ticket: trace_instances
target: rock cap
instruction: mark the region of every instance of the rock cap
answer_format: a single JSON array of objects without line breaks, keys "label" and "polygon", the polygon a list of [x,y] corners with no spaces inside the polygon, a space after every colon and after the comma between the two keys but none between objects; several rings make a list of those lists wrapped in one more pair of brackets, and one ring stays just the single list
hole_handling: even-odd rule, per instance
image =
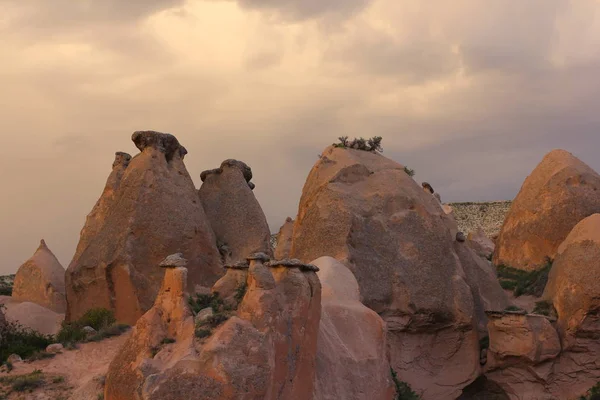
[{"label": "rock cap", "polygon": [[316,265],[304,263],[300,260],[296,259],[282,259],[284,260],[272,261],[267,263],[266,265],[273,268],[278,267],[294,268],[298,268],[303,271],[307,271],[318,272],[320,269]]},{"label": "rock cap", "polygon": [[187,150],[182,146],[174,135],[168,133],[164,133],[153,131],[137,131],[132,134],[132,140],[138,149],[142,151],[149,147],[154,148],[165,154],[167,161],[170,161],[178,153],[182,158],[187,154]]},{"label": "rock cap", "polygon": [[187,264],[187,260],[184,258],[182,253],[178,253],[167,256],[159,265],[159,267],[164,268],[170,268],[185,267]]}]

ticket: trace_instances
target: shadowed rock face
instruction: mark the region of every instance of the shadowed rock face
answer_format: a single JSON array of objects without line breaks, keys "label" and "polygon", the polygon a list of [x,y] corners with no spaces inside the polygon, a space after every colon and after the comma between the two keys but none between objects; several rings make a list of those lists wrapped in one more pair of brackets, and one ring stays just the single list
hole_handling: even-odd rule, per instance
[{"label": "shadowed rock face", "polygon": [[[199,400],[290,399],[306,400],[312,399],[318,331],[321,308],[321,288],[316,273],[299,267],[268,267],[261,259],[249,260],[249,268],[236,270],[246,277],[247,290],[239,306],[225,322],[214,328],[206,338],[195,338],[194,316],[189,308],[185,291],[186,269],[181,267],[167,268],[161,290],[154,305],[138,322],[122,350],[109,366],[105,390],[105,400],[186,400],[192,397]],[[165,344],[164,338],[175,339],[174,343]]]},{"label": "shadowed rock face", "polygon": [[563,150],[554,150],[546,156],[525,181],[519,193],[513,202],[506,218],[497,242],[494,258],[494,265],[502,264],[524,270],[535,270],[546,265],[546,258],[554,259],[557,249],[578,222],[590,215],[600,212],[600,176],[588,166],[571,154]]},{"label": "shadowed rock face", "polygon": [[227,160],[222,163],[220,168],[203,172],[201,176],[203,183],[198,192],[200,200],[216,237],[219,247],[225,263],[235,263],[243,260],[250,255],[257,252],[262,252],[272,255],[272,250],[270,244],[270,231],[263,211],[252,191],[253,185],[251,185],[252,171],[245,163],[235,160]]},{"label": "shadowed rock face", "polygon": [[66,280],[68,309],[67,320],[77,319],[90,308],[101,307],[115,310],[116,317],[121,322],[134,324],[139,317],[152,306],[163,277],[163,271],[155,266],[167,255],[180,252],[188,261],[190,287],[196,284],[210,287],[222,274],[216,241],[198,198],[196,190],[182,160],[186,151],[172,135],[147,131],[134,133],[132,139],[141,152],[132,159],[124,153],[117,153],[113,168],[103,193],[87,219],[74,257],[67,271]]},{"label": "shadowed rock face", "polygon": [[43,239],[35,254],[18,269],[15,277],[12,295],[14,300],[22,302],[32,302],[47,308],[57,313],[65,313],[66,309],[65,286],[65,270],[57,259],[47,246]]},{"label": "shadowed rock face", "polygon": [[507,300],[490,265],[479,263],[480,259],[466,244],[454,241],[457,231],[456,222],[445,213],[437,199],[425,191],[405,173],[403,166],[378,154],[330,147],[326,149],[310,173],[304,188],[294,229],[291,256],[307,262],[326,255],[343,262],[354,274],[359,284],[362,302],[380,314],[386,322],[392,366],[403,381],[407,382],[427,400],[456,398],[480,373],[477,325],[485,329],[485,307],[505,307]]}]

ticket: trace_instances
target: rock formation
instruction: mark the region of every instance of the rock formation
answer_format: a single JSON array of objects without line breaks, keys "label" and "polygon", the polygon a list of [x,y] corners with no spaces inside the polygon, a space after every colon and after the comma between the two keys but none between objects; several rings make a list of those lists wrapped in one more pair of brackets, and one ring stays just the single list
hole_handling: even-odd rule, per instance
[{"label": "rock formation", "polygon": [[282,259],[287,258],[290,256],[293,234],[294,220],[288,217],[285,222],[280,229],[277,237],[276,242],[277,246],[275,250],[275,259]]},{"label": "rock formation", "polygon": [[548,283],[543,297],[553,303],[558,316],[558,326],[564,341],[569,345],[579,337],[596,336],[600,337],[600,283],[600,214],[594,214],[579,222],[558,249],[556,257],[549,275]]},{"label": "rock formation", "polygon": [[247,290],[236,311],[219,310],[220,317],[207,334],[195,334],[194,317],[185,292],[187,269],[182,267],[166,268],[165,278],[154,305],[137,323],[119,355],[111,363],[106,381],[105,400],[182,400],[190,398],[192,392],[197,400],[242,399],[312,399],[318,331],[321,308],[321,288],[313,266],[288,262],[265,263],[265,254],[249,259],[248,269],[242,269],[246,275]]},{"label": "rock formation", "polygon": [[577,223],[589,215],[600,212],[600,175],[570,153],[562,150],[554,150],[546,156],[525,181],[519,193],[512,204],[499,236],[494,257],[494,265],[501,264],[524,270],[535,270],[545,265],[547,258],[553,259],[559,246]]},{"label": "rock formation", "polygon": [[467,235],[467,240],[471,248],[480,256],[485,258],[489,258],[494,252],[495,246],[493,241],[487,237],[485,233],[480,226],[475,232],[470,232],[468,236]]},{"label": "rock formation", "polygon": [[388,400],[393,398],[393,389],[387,352],[386,333],[385,323],[378,314],[361,304],[358,284],[351,271],[344,265],[329,257],[323,257],[311,263],[321,269],[317,274],[322,284],[322,307],[316,359],[316,375],[314,400],[360,400],[364,399],[379,400]]},{"label": "rock formation", "polygon": [[38,304],[29,302],[6,301],[4,304],[4,313],[7,321],[13,323],[17,324],[45,335],[54,335],[58,333],[64,318],[64,314],[60,314]]},{"label": "rock formation", "polygon": [[132,159],[124,153],[117,153],[112,172],[101,197],[87,219],[74,258],[66,272],[67,304],[67,320],[75,320],[91,308],[101,307],[115,310],[117,319],[121,322],[132,324],[151,307],[160,287],[164,271],[155,267],[165,255],[180,252],[188,259],[189,280],[190,288],[196,284],[211,286],[222,274],[216,240],[204,213],[195,188],[183,162],[183,158],[187,152],[172,135],[149,131],[133,133],[132,140],[141,152]]},{"label": "rock formation", "polygon": [[14,282],[12,296],[14,300],[22,302],[32,302],[47,308],[57,313],[65,313],[66,309],[65,286],[65,270],[57,259],[47,246],[44,240],[42,240],[39,247],[32,257],[23,264],[17,271]]},{"label": "rock formation", "polygon": [[[486,327],[482,308],[491,304],[502,307],[507,301],[490,266],[475,263],[478,258],[466,244],[455,241],[457,230],[455,221],[446,215],[439,202],[404,172],[404,167],[378,154],[330,147],[323,154],[311,171],[304,187],[294,231],[291,255],[307,262],[323,256],[334,257],[349,267],[359,283],[362,303],[380,314],[387,324],[391,363],[402,380],[407,382],[426,399],[456,399],[464,387],[476,379],[480,372],[478,327]],[[488,269],[478,277],[468,275],[481,268]],[[496,288],[483,291],[479,285]],[[484,294],[488,299],[476,298]]]},{"label": "rock formation", "polygon": [[578,398],[600,380],[600,368],[597,363],[600,356],[600,325],[598,316],[600,308],[600,291],[597,282],[600,277],[600,214],[594,214],[578,223],[559,247],[550,274],[544,297],[548,309],[554,308],[558,317],[558,321],[539,315],[517,315],[513,313],[490,315],[488,364],[486,368],[486,377],[504,389],[511,399],[550,399],[557,400]]},{"label": "rock formation", "polygon": [[226,263],[235,263],[243,260],[250,255],[256,252],[272,253],[270,242],[270,231],[264,214],[260,205],[252,192],[254,186],[250,181],[252,177],[252,171],[245,163],[235,160],[226,160],[221,164],[220,168],[202,172],[201,177],[203,183],[198,192],[203,208],[216,236],[220,251]]}]

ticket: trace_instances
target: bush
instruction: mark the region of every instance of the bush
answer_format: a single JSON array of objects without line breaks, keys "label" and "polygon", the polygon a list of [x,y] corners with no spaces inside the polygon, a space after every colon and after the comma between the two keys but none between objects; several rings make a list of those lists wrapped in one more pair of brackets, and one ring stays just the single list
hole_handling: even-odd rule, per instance
[{"label": "bush", "polygon": [[[89,309],[79,320],[69,323],[63,322],[61,329],[57,335],[56,340],[66,346],[69,344],[88,341],[99,341],[109,337],[117,336],[128,330],[129,326],[122,324],[115,324],[116,320],[113,311],[101,308]],[[87,326],[94,328],[98,332],[88,338],[88,334],[82,329]]]},{"label": "bush", "polygon": [[8,323],[0,333],[0,362],[4,363],[11,354],[17,354],[25,359],[37,352],[42,351],[54,341],[51,336],[44,335],[30,329],[14,323]]},{"label": "bush", "polygon": [[408,384],[399,380],[397,375],[393,368],[390,368],[391,373],[394,384],[395,384],[396,394],[395,400],[419,400],[420,398],[410,387]]},{"label": "bush", "polygon": [[244,281],[243,283],[239,285],[236,289],[236,292],[234,298],[237,304],[239,305],[243,299],[246,293],[247,289],[247,283]]},{"label": "bush", "polygon": [[214,313],[217,313],[223,309],[227,308],[217,292],[212,294],[197,294],[188,298],[188,302],[194,314],[195,315],[202,310],[211,307]]},{"label": "bush", "polygon": [[520,312],[524,311],[524,310],[516,306],[511,305],[511,306],[506,307],[504,311],[511,312]]},{"label": "bush", "polygon": [[581,396],[579,400],[600,400],[600,382],[588,390],[586,396]]},{"label": "bush", "polygon": [[531,295],[539,297],[542,295],[547,283],[549,273],[552,267],[552,260],[548,259],[544,267],[535,271],[524,271],[503,265],[500,265],[496,267],[501,286],[505,289],[513,291],[515,296],[518,297],[522,295]]},{"label": "bush", "polygon": [[36,370],[29,374],[24,375],[5,377],[0,377],[0,383],[7,384],[11,386],[12,390],[19,392],[23,392],[27,390],[32,390],[42,386],[45,384],[44,377],[43,373],[39,370]]},{"label": "bush", "polygon": [[103,328],[110,326],[116,322],[116,319],[113,311],[107,309],[101,308],[89,309],[79,320],[78,323],[84,327],[89,326],[93,328],[98,331]]},{"label": "bush", "polygon": [[557,315],[554,309],[553,304],[547,301],[540,301],[535,303],[535,306],[533,310],[533,314],[534,313],[547,316]]},{"label": "bush", "polygon": [[409,168],[405,166],[404,168],[404,172],[411,177],[414,177],[415,176],[415,172],[414,170]]},{"label": "bush", "polygon": [[343,136],[338,138],[339,143],[334,143],[333,146],[339,148],[347,148],[365,151],[379,153],[384,152],[381,144],[383,138],[379,136],[375,136],[369,139],[365,139],[361,137],[350,141],[347,136]]}]

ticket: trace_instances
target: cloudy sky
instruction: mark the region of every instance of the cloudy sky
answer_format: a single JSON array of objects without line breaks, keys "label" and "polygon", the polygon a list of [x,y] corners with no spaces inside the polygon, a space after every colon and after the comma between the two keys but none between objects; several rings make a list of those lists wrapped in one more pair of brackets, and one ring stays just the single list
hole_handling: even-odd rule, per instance
[{"label": "cloudy sky", "polygon": [[382,136],[386,155],[417,170],[416,180],[428,180],[447,202],[510,199],[516,194],[523,180],[547,151],[559,147],[570,151],[600,171],[600,2],[595,0],[275,0],[0,0],[0,173],[3,190],[0,202],[0,273],[14,272],[33,252],[43,236],[66,268],[70,261],[85,219],[101,192],[117,150],[137,153],[129,138],[134,130],[151,129],[175,134],[190,152],[185,163],[198,186],[200,171],[218,166],[224,158],[244,159],[254,170],[258,196],[274,232],[288,215],[294,216],[304,180],[323,148],[340,136]]}]

